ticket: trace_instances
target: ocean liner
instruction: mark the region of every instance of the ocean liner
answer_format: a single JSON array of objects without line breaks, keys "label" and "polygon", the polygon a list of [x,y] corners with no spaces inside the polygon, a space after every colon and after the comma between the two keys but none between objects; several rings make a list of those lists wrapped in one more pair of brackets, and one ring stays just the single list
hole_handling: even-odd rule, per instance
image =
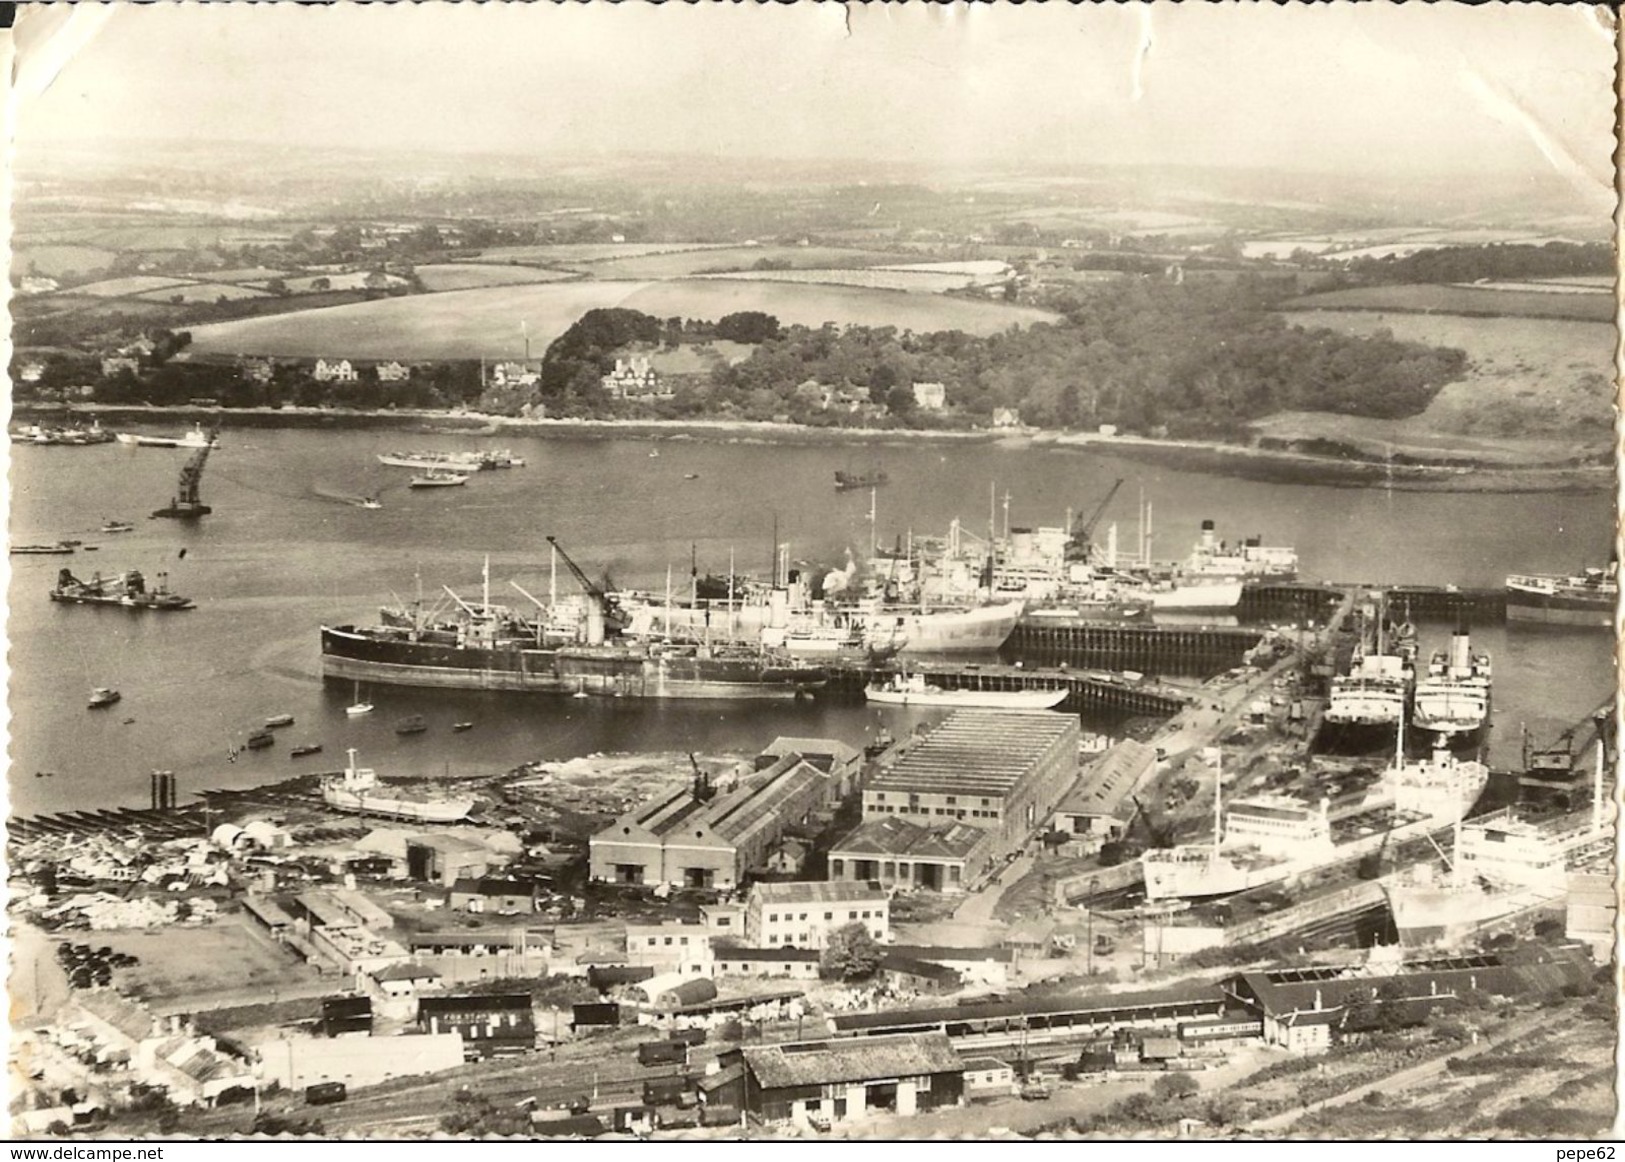
[{"label": "ocean liner", "polygon": [[1417,680],[1414,692],[1413,723],[1417,728],[1435,732],[1450,742],[1477,742],[1489,720],[1491,689],[1491,666],[1488,654],[1473,654],[1466,630],[1458,630],[1452,636],[1448,651],[1436,651],[1429,662],[1427,674]]}]

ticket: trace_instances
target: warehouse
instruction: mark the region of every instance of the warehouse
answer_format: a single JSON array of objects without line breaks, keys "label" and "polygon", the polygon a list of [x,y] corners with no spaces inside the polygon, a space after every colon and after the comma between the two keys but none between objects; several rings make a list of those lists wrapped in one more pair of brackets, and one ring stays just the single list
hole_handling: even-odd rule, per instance
[{"label": "warehouse", "polygon": [[590,876],[596,881],[628,885],[662,885],[698,889],[729,889],[738,886],[746,873],[765,864],[769,850],[791,826],[803,823],[833,800],[831,777],[793,753],[757,771],[747,772],[729,789],[714,787],[706,777],[630,811],[590,839]]},{"label": "warehouse", "polygon": [[1132,739],[1124,739],[1095,761],[1055,811],[1052,828],[1088,849],[1097,849],[1100,843],[1121,835],[1133,813],[1132,794],[1138,784],[1150,774],[1155,763],[1155,748]]},{"label": "warehouse", "polygon": [[[960,823],[988,833],[988,847],[977,855],[995,863],[1019,851],[1050,815],[1077,778],[1080,726],[1076,716],[1044,711],[1027,712],[964,710],[956,712],[920,741],[903,749],[892,763],[870,775],[863,790],[863,821],[896,817],[923,827]],[[942,888],[929,880],[914,886]],[[965,870],[974,876],[982,869],[972,866]]]},{"label": "warehouse", "polygon": [[714,1102],[744,1109],[768,1122],[847,1122],[880,1112],[905,1116],[962,1103],[964,1063],[942,1034],[912,1034],[859,1041],[809,1042],[745,1047],[725,1052],[719,1060],[723,1071],[708,1084]]},{"label": "warehouse", "polygon": [[417,1025],[426,1034],[458,1033],[462,1040],[464,1057],[469,1061],[526,1053],[535,1049],[537,1045],[532,996],[527,993],[424,997],[418,1000]]}]

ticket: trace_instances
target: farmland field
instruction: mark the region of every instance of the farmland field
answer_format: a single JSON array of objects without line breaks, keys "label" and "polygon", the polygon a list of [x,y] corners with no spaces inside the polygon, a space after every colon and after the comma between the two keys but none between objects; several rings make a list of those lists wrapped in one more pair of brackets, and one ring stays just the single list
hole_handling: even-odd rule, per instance
[{"label": "farmland field", "polygon": [[863,269],[827,269],[776,271],[749,271],[695,276],[707,279],[829,285],[891,290],[920,294],[934,294],[968,287],[976,281],[967,275],[917,271],[905,271],[881,268]]},{"label": "farmland field", "polygon": [[213,271],[197,271],[188,276],[200,280],[208,280],[216,282],[239,282],[260,281],[287,276],[288,271],[263,267],[252,267]]},{"label": "farmland field", "polygon": [[427,289],[434,292],[465,290],[483,287],[556,281],[577,277],[572,273],[529,266],[461,263],[438,263],[416,267],[416,274]]},{"label": "farmland field", "polygon": [[[325,290],[356,290],[365,288],[368,280],[373,274],[368,271],[350,271],[332,274],[304,276],[284,280],[290,292],[297,294],[312,291],[316,282],[325,279],[327,283]],[[383,275],[386,285],[390,287],[406,286],[406,279],[396,275]],[[258,289],[265,289],[265,283],[252,284]]]},{"label": "farmland field", "polygon": [[678,280],[658,283],[585,281],[457,291],[363,303],[192,327],[196,354],[247,354],[305,357],[341,354],[348,358],[420,360],[478,358],[511,349],[522,320],[539,351],[592,308],[628,307],[662,318],[676,316],[714,320],[733,312],[760,309],[787,323],[819,326],[827,322],[895,327],[920,332],[959,330],[984,336],[1013,326],[1054,320],[1049,312],[994,303],[857,288],[717,280]]},{"label": "farmland field", "polygon": [[1003,277],[1008,271],[1008,264],[1001,260],[988,259],[956,262],[928,262],[888,265],[882,269],[895,271],[952,274],[970,277],[997,278]]},{"label": "farmland field", "polygon": [[1608,276],[1577,276],[1566,279],[1482,282],[1458,285],[1490,290],[1558,294],[1596,293],[1600,290],[1612,289],[1612,279]]},{"label": "farmland field", "polygon": [[517,262],[543,265],[592,263],[621,258],[705,250],[733,249],[732,244],[682,242],[678,243],[592,243],[496,247],[483,249],[478,256],[485,262]]},{"label": "farmland field", "polygon": [[763,246],[689,251],[678,253],[619,258],[592,262],[591,270],[594,277],[636,279],[670,279],[717,271],[747,271],[759,262],[789,263],[794,269],[855,268],[875,266],[897,261],[900,255],[892,253],[839,248],[782,246]]},{"label": "farmland field", "polygon": [[1357,335],[1387,329],[1398,339],[1462,349],[1469,355],[1469,371],[1463,379],[1445,386],[1420,416],[1398,421],[1369,421],[1391,424],[1393,435],[1439,433],[1496,437],[1570,435],[1590,443],[1607,443],[1612,429],[1612,361],[1615,329],[1609,324],[1555,319],[1517,318],[1488,319],[1447,315],[1383,314],[1361,311],[1307,311],[1290,313],[1287,320],[1307,327],[1322,326]]},{"label": "farmland field", "polygon": [[1602,292],[1559,295],[1535,291],[1517,292],[1465,286],[1407,284],[1365,287],[1321,293],[1293,300],[1289,305],[1292,310],[1357,310],[1402,313],[1434,313],[1459,315],[1510,316],[1608,322],[1615,314],[1611,295]]},{"label": "farmland field", "polygon": [[229,283],[195,283],[174,286],[164,289],[145,292],[137,297],[153,301],[172,302],[178,295],[185,303],[215,302],[221,298],[232,300],[266,297],[267,292]]},{"label": "farmland field", "polygon": [[122,278],[107,280],[72,288],[74,294],[111,298],[137,295],[144,292],[185,285],[185,280],[175,278],[155,276],[130,276]]},{"label": "farmland field", "polygon": [[112,251],[87,246],[65,245],[23,245],[14,250],[13,261],[15,268],[26,273],[32,268],[44,277],[58,277],[64,273],[72,272],[81,274],[105,269],[115,256]]}]

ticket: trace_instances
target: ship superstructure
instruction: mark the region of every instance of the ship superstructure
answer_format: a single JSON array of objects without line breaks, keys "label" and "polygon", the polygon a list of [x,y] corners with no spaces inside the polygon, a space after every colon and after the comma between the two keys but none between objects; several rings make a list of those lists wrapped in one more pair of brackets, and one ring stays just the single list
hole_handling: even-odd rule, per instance
[{"label": "ship superstructure", "polygon": [[1459,628],[1452,636],[1448,650],[1434,652],[1425,674],[1415,684],[1413,722],[1417,728],[1436,732],[1449,740],[1476,739],[1488,723],[1491,697],[1491,661],[1488,654],[1472,652],[1468,632]]}]

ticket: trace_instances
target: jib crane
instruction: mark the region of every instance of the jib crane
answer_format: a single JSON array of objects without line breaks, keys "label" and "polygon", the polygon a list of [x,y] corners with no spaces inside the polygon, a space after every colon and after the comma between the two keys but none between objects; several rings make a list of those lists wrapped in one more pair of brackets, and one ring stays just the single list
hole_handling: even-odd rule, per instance
[{"label": "jib crane", "polygon": [[154,511],[152,517],[183,519],[195,519],[211,512],[212,508],[200,501],[199,488],[206,463],[217,439],[217,431],[210,429],[205,445],[191,457],[181,470],[177,492],[170,505]]},{"label": "jib crane", "polygon": [[1075,523],[1071,532],[1071,540],[1068,555],[1075,559],[1090,560],[1095,554],[1092,540],[1094,532],[1104,512],[1124,483],[1124,479],[1119,478],[1113,484],[1103,499],[1086,519],[1081,519]]},{"label": "jib crane", "polygon": [[620,625],[622,621],[618,605],[603,588],[596,583],[578,566],[558,543],[555,536],[549,535],[546,540],[563,561],[571,574],[586,594],[596,602],[604,614],[606,621]]}]

